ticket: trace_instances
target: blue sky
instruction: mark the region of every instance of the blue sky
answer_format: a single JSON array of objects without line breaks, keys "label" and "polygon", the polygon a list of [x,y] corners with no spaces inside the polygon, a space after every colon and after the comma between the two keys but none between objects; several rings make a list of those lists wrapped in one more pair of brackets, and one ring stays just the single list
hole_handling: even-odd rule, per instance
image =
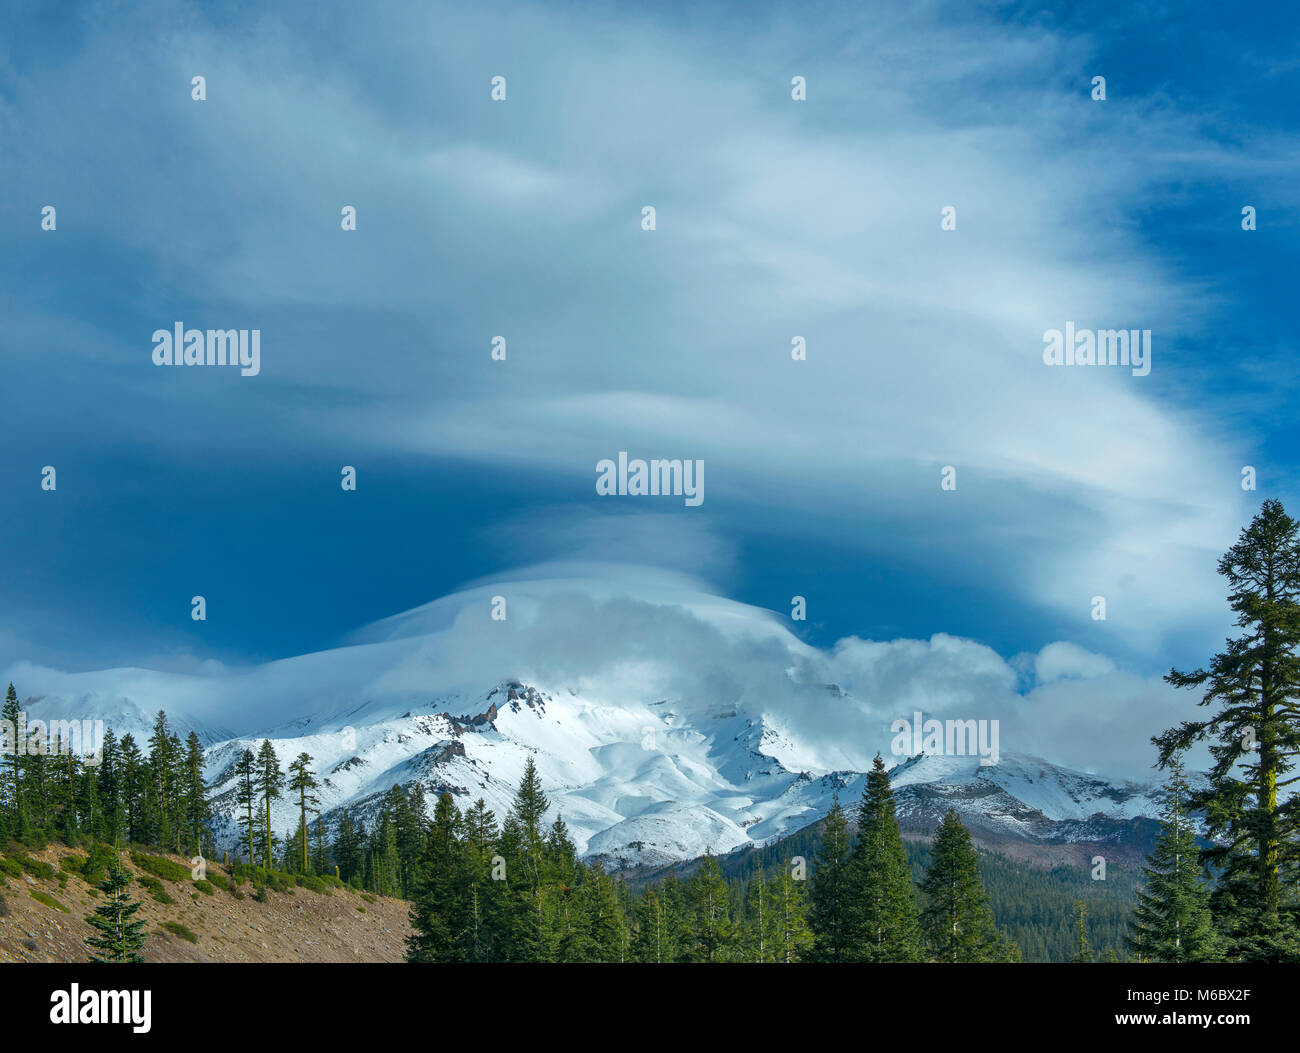
[{"label": "blue sky", "polygon": [[[707,581],[719,594],[784,613],[803,594],[810,618],[793,629],[811,643],[956,634],[1010,656],[1068,640],[1145,675],[1204,659],[1228,628],[1214,562],[1266,495],[1294,504],[1295,370],[1288,288],[1296,267],[1298,29],[1293,12],[1228,13],[1208,5],[1073,5],[1057,16],[1025,5],[600,5],[311,5],[267,15],[257,5],[83,4],[6,12],[0,39],[0,292],[5,430],[0,666],[25,659],[66,668],[259,661],[329,647],[360,626],[486,579],[559,558],[647,564]],[[175,323],[262,330],[262,374],[153,367],[151,333]],[[1065,325],[1153,330],[1153,371],[1051,369],[1041,362],[1042,332]],[[706,502],[596,496],[594,463],[618,453],[705,460]],[[357,466],[358,491],[340,491],[340,466]],[[1241,492],[1241,466],[1258,468],[1259,492]],[[208,621],[190,621],[193,594],[207,597]],[[57,467],[58,491],[40,490],[41,466]],[[1241,206],[1257,208],[1259,230],[1241,231]],[[807,337],[808,361],[789,359],[793,335]],[[939,490],[942,466],[957,467],[957,491]],[[808,101],[790,100],[793,75],[807,77]],[[957,230],[940,231],[940,208],[957,207]],[[340,230],[342,206],[357,207],[358,230]],[[1107,101],[1089,98],[1092,76],[1107,77]],[[39,229],[45,204],[57,206],[57,231]],[[506,362],[488,357],[495,334],[508,339]],[[1108,621],[1090,619],[1095,594],[1107,596]],[[488,97],[496,74],[508,78],[506,102]],[[657,207],[657,230],[639,229],[645,204]],[[190,99],[194,75],[207,77],[207,101]]]}]

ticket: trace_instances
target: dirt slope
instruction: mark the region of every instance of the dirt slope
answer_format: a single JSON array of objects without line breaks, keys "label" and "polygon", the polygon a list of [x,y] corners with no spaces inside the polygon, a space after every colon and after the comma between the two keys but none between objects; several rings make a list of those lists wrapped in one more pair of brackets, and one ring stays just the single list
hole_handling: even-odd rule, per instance
[{"label": "dirt slope", "polygon": [[[124,864],[132,876],[131,896],[143,904],[135,916],[146,921],[145,959],[158,962],[222,961],[229,962],[374,962],[401,961],[410,928],[406,901],[378,898],[369,901],[357,892],[335,889],[330,897],[298,886],[290,895],[268,890],[265,904],[254,900],[246,883],[242,901],[219,889],[213,896],[199,894],[191,882],[161,881],[175,903],[160,904],[134,880],[142,872],[124,855]],[[0,962],[83,962],[89,957],[84,938],[95,933],[83,920],[101,901],[79,875],[67,874],[63,889],[57,877],[44,881],[24,872],[21,877],[2,876],[6,884],[0,888]],[[49,848],[29,856],[52,864],[58,873],[60,856],[72,854],[67,848]],[[197,935],[197,944],[162,929],[164,922],[179,922]],[[67,908],[67,914],[34,898],[32,892],[43,893]],[[229,874],[223,866],[209,864],[209,872]],[[188,868],[188,862],[178,857],[168,857]]]}]

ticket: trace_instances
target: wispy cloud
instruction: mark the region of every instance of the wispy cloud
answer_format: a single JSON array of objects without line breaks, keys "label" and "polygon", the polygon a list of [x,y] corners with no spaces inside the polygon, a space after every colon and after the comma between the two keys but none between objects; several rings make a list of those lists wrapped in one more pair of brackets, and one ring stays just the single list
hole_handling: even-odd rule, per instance
[{"label": "wispy cloud", "polygon": [[[8,69],[0,117],[13,200],[60,202],[61,292],[39,297],[20,279],[10,301],[15,384],[31,392],[56,375],[61,396],[42,418],[46,431],[87,439],[98,435],[190,465],[214,448],[257,462],[290,461],[318,445],[533,476],[576,517],[568,531],[550,528],[534,550],[513,526],[499,566],[588,546],[616,558],[639,545],[590,528],[595,462],[623,450],[707,461],[709,531],[677,526],[688,566],[735,567],[741,532],[789,541],[789,576],[798,576],[799,544],[844,546],[864,563],[925,565],[936,577],[980,590],[992,608],[1045,612],[1095,649],[1153,658],[1175,634],[1214,642],[1223,616],[1213,563],[1250,511],[1236,481],[1260,440],[1167,379],[1228,305],[1220,292],[1155,249],[1135,219],[1189,167],[1229,182],[1258,161],[1279,173],[1296,151],[1286,132],[1226,145],[1217,125],[1154,92],[1094,104],[1086,94],[1097,42],[1084,31],[929,4],[913,10],[824,9],[740,18],[570,11],[516,3],[500,16],[452,6],[383,5],[384,18],[336,7],[290,9],[221,24],[167,3],[109,21],[95,4],[81,10],[87,32],[59,62]],[[263,328],[263,376],[241,390],[148,368],[149,332],[178,318]],[[1040,358],[1043,331],[1066,323],[1153,330],[1154,374],[1046,369]],[[620,522],[629,539],[662,540],[658,510]],[[508,102],[492,103],[487,82],[507,75]],[[358,207],[357,232],[338,230],[342,205]],[[790,101],[793,74],[809,78],[808,102]],[[209,101],[191,102],[188,81],[206,75]],[[495,334],[510,342],[505,364],[487,357]],[[957,468],[958,490],[939,491],[942,466]],[[808,361],[789,360],[794,335],[808,339]],[[659,210],[656,232],[637,225],[645,204]],[[1108,621],[1090,620],[1093,596],[1108,598]],[[941,207],[957,208],[957,231],[940,231]],[[159,47],[129,47],[144,28]]]},{"label": "wispy cloud", "polygon": [[[799,641],[783,616],[723,599],[692,578],[630,565],[568,563],[524,569],[512,578],[484,583],[369,627],[347,648],[240,669],[210,665],[188,673],[129,669],[70,674],[24,662],[4,672],[44,704],[40,715],[79,711],[145,724],[158,708],[217,735],[258,735],[300,724],[324,731],[409,708],[463,707],[506,678],[612,705],[641,706],[666,699],[694,727],[707,727],[709,716],[733,708],[782,732],[784,762],[809,771],[866,770],[877,751],[890,759],[891,723],[921,710],[928,718],[1000,721],[1001,749],[1107,774],[1149,778],[1153,754],[1148,738],[1184,716],[1192,700],[1071,643],[1054,643],[1028,659],[1036,674],[1025,684],[1016,666],[982,643],[940,633],[927,640],[870,641],[851,636],[821,650]],[[506,619],[491,618],[494,596],[506,600]]]}]

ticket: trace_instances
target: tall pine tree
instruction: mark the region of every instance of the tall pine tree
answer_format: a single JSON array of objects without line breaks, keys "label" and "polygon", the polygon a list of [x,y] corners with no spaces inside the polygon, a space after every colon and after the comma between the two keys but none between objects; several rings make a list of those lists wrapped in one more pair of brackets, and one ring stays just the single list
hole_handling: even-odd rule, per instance
[{"label": "tall pine tree", "polygon": [[812,884],[810,922],[815,940],[809,956],[812,961],[839,962],[852,960],[854,941],[854,896],[850,863],[851,850],[847,819],[837,797],[822,824],[820,841],[816,853]]},{"label": "tall pine tree", "polygon": [[922,958],[915,889],[896,817],[890,777],[878,753],[867,776],[858,812],[858,838],[850,861],[852,947],[851,954],[854,960],[873,962],[913,962]]},{"label": "tall pine tree", "polygon": [[290,778],[289,789],[298,799],[300,813],[299,836],[301,843],[301,873],[310,873],[311,869],[309,850],[309,814],[317,814],[314,806],[320,802],[314,791],[320,786],[311,767],[313,757],[302,751],[289,767]]},{"label": "tall pine tree", "polygon": [[998,960],[1001,948],[987,896],[978,872],[978,857],[969,833],[954,810],[950,809],[941,822],[933,841],[930,864],[921,886],[927,904],[921,915],[921,924],[928,944],[936,960],[943,962],[982,962]]},{"label": "tall pine tree", "polygon": [[24,834],[27,823],[22,791],[21,766],[21,751],[19,747],[19,727],[22,714],[14,685],[10,682],[3,705],[0,709],[0,726],[3,730],[0,734],[0,800],[4,803],[9,835],[19,837]]},{"label": "tall pine tree", "polygon": [[693,937],[687,960],[701,962],[730,961],[734,950],[735,934],[730,912],[729,889],[721,874],[717,859],[707,850],[706,855],[687,885],[687,899],[690,911],[690,928]]},{"label": "tall pine tree", "polygon": [[1141,960],[1161,962],[1198,962],[1215,960],[1223,953],[1210,911],[1210,885],[1204,880],[1195,828],[1188,813],[1189,787],[1181,761],[1175,756],[1167,763],[1171,774],[1167,782],[1161,830],[1150,858],[1143,870],[1144,885],[1138,891],[1138,901],[1125,943]]},{"label": "tall pine tree", "polygon": [[210,828],[212,817],[204,775],[204,757],[202,747],[196,733],[191,730],[186,741],[182,767],[183,777],[179,793],[179,816],[184,832],[186,849],[196,856],[203,856],[205,843],[210,837]]},{"label": "tall pine tree", "polygon": [[813,944],[813,936],[807,920],[807,907],[803,881],[795,878],[791,860],[787,859],[782,868],[769,884],[769,903],[767,913],[772,923],[772,962],[787,964],[802,960],[807,954]]},{"label": "tall pine tree", "polygon": [[472,960],[470,904],[462,840],[462,818],[449,793],[443,792],[435,803],[434,814],[423,853],[416,867],[416,891],[411,910],[412,935],[408,939],[406,960],[414,962],[457,962]]},{"label": "tall pine tree", "polygon": [[241,842],[246,851],[248,864],[255,866],[258,823],[255,812],[258,807],[257,778],[257,758],[250,749],[244,748],[235,766],[237,821],[241,837]]},{"label": "tall pine tree", "polygon": [[272,828],[272,802],[282,796],[284,777],[274,748],[269,740],[264,740],[259,749],[256,759],[255,775],[257,792],[262,803],[261,827],[258,847],[262,853],[263,865],[269,870],[274,868],[274,854],[277,841]]},{"label": "tall pine tree", "polygon": [[1217,569],[1230,585],[1229,603],[1241,631],[1206,668],[1187,673],[1172,670],[1164,679],[1175,686],[1203,688],[1200,705],[1216,708],[1208,719],[1186,722],[1154,738],[1162,767],[1195,743],[1206,742],[1213,757],[1209,789],[1191,795],[1189,806],[1204,813],[1208,835],[1216,842],[1202,854],[1219,876],[1213,899],[1215,913],[1227,937],[1229,958],[1275,961],[1300,959],[1293,894],[1284,894],[1282,874],[1294,874],[1300,854],[1297,838],[1297,799],[1287,790],[1298,778],[1291,774],[1300,746],[1300,530],[1277,500],[1268,500],[1220,561]]}]

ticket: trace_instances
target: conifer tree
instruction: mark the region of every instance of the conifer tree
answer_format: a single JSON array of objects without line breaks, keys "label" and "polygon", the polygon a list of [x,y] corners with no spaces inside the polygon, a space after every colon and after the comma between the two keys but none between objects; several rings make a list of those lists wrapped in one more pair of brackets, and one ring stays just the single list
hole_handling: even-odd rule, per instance
[{"label": "conifer tree", "polygon": [[813,937],[807,921],[807,907],[803,881],[795,879],[791,860],[787,859],[782,868],[769,884],[769,904],[767,913],[771,920],[773,935],[772,962],[788,964],[802,960],[812,947]]},{"label": "conifer tree", "polygon": [[562,817],[557,815],[543,842],[540,897],[542,903],[539,953],[543,960],[567,962],[600,961],[593,934],[589,908],[599,910],[599,906],[593,901],[594,880],[576,858],[576,850]]},{"label": "conifer tree", "polygon": [[156,715],[152,734],[149,740],[148,769],[149,783],[146,798],[149,813],[148,820],[150,828],[146,839],[159,845],[171,845],[176,822],[175,807],[176,786],[173,780],[177,769],[172,734],[164,711],[160,710]]},{"label": "conifer tree", "polygon": [[761,864],[749,882],[745,892],[745,921],[743,938],[745,962],[764,963],[772,961],[773,949],[773,922],[768,908],[770,897],[769,884]]},{"label": "conifer tree", "polygon": [[48,754],[50,744],[47,729],[44,737],[30,731],[24,754],[19,758],[24,802],[24,819],[30,819],[31,824],[45,831],[50,828],[52,799],[51,790],[51,773]]},{"label": "conifer tree", "polygon": [[645,963],[661,963],[672,958],[665,958],[665,934],[662,902],[653,888],[647,888],[636,903],[631,949],[631,955],[634,961]]},{"label": "conifer tree", "polygon": [[381,813],[379,823],[371,839],[369,850],[369,890],[377,895],[384,896],[392,896],[398,891],[399,869],[395,827],[390,814],[386,811]]},{"label": "conifer tree", "polygon": [[462,819],[449,793],[444,792],[438,798],[423,855],[417,867],[417,887],[411,910],[412,935],[408,939],[406,960],[416,962],[457,962],[466,960],[468,951],[467,928],[468,915],[461,843]]},{"label": "conifer tree", "polygon": [[688,950],[690,943],[690,934],[688,925],[686,888],[678,878],[674,870],[670,870],[659,887],[659,897],[662,902],[664,942],[663,947],[664,961],[681,962],[688,960]]},{"label": "conifer tree", "polygon": [[549,802],[541,787],[540,777],[531,756],[526,759],[524,772],[512,803],[510,815],[519,826],[521,860],[534,890],[540,887],[542,877],[543,855],[543,842],[542,825]]},{"label": "conifer tree", "polygon": [[920,918],[923,931],[935,958],[942,962],[980,962],[997,960],[1001,949],[987,894],[979,877],[978,858],[969,833],[954,810],[950,809],[941,822],[932,845],[931,864],[920,887],[926,898],[926,907]]},{"label": "conifer tree", "polygon": [[569,960],[612,963],[624,960],[624,926],[616,894],[611,880],[598,863],[586,867],[580,887],[581,910],[579,916],[584,927],[585,947],[583,955]]},{"label": "conifer tree", "polygon": [[522,778],[502,827],[500,853],[505,861],[506,882],[503,892],[503,922],[501,934],[504,954],[509,961],[541,961],[547,959],[549,933],[545,918],[546,898],[543,894],[544,840],[542,825],[549,803],[543,791],[533,760],[528,757]]},{"label": "conifer tree", "polygon": [[188,850],[195,856],[203,855],[204,840],[210,827],[212,816],[204,775],[204,760],[203,749],[196,733],[191,731],[187,737],[182,764],[183,779],[179,791],[179,817],[184,828]]},{"label": "conifer tree", "polygon": [[178,853],[182,853],[185,834],[184,797],[185,775],[185,751],[178,736],[169,731],[167,761],[170,768],[168,779],[170,786],[169,817],[170,827],[169,836],[160,839],[158,843],[167,845]]},{"label": "conifer tree", "polygon": [[336,838],[333,849],[334,859],[339,868],[340,879],[349,884],[363,875],[364,869],[364,833],[359,834],[349,813],[345,811],[340,819]]},{"label": "conifer tree", "polygon": [[405,795],[400,787],[395,787],[389,792],[388,799],[394,818],[397,843],[402,894],[407,897],[412,893],[415,881],[415,870],[425,849],[425,829],[428,821],[423,788],[418,782],[413,782]]},{"label": "conifer tree", "polygon": [[1164,679],[1175,686],[1205,688],[1199,705],[1216,708],[1208,719],[1186,722],[1155,737],[1161,767],[1195,743],[1206,742],[1214,759],[1208,789],[1190,795],[1189,807],[1204,814],[1207,834],[1215,842],[1201,854],[1219,877],[1213,899],[1214,911],[1227,938],[1227,955],[1236,959],[1275,961],[1300,959],[1293,894],[1284,894],[1282,875],[1293,873],[1300,862],[1300,841],[1297,837],[1297,800],[1290,788],[1299,776],[1291,775],[1300,745],[1300,528],[1277,500],[1268,500],[1218,563],[1218,572],[1229,582],[1229,603],[1241,631],[1205,668],[1186,673],[1172,670]]},{"label": "conifer tree", "polygon": [[120,743],[121,765],[121,790],[125,816],[126,838],[129,843],[143,843],[147,841],[144,801],[148,781],[143,757],[132,735],[128,733],[122,736]]},{"label": "conifer tree", "polygon": [[97,789],[102,817],[98,836],[115,847],[119,846],[125,834],[125,812],[122,797],[121,774],[121,755],[118,740],[112,728],[107,727],[104,734],[100,763],[96,771]]},{"label": "conifer tree", "polygon": [[315,812],[314,806],[320,802],[314,791],[319,785],[311,768],[312,757],[305,752],[301,752],[297,758],[290,764],[290,791],[297,795],[300,809],[299,837],[301,841],[301,868],[303,873],[310,873],[308,815]]},{"label": "conifer tree", "polygon": [[144,922],[132,918],[141,906],[140,902],[130,900],[127,890],[131,879],[115,855],[107,875],[99,887],[106,899],[84,920],[101,934],[86,938],[87,945],[99,953],[91,955],[91,962],[137,963],[145,961],[139,952],[145,943]]},{"label": "conifer tree", "polygon": [[241,841],[246,850],[248,863],[256,867],[256,856],[255,845],[258,827],[255,811],[258,807],[257,774],[257,758],[250,749],[244,748],[235,766],[237,817],[237,824],[241,832]]},{"label": "conifer tree", "polygon": [[99,796],[99,782],[94,765],[89,763],[77,763],[79,773],[75,795],[76,799],[75,807],[80,820],[81,829],[89,836],[98,840],[104,840],[104,825]]},{"label": "conifer tree", "polygon": [[14,685],[10,681],[3,706],[0,710],[0,728],[4,729],[0,737],[0,794],[4,799],[9,811],[9,828],[14,836],[20,836],[26,824],[26,815],[23,803],[21,771],[21,751],[19,747],[19,726],[22,713]]},{"label": "conifer tree", "polygon": [[921,960],[921,944],[915,889],[896,817],[890,777],[878,753],[866,778],[858,813],[858,836],[849,867],[852,900],[850,910],[853,960],[872,962],[907,962]]},{"label": "conifer tree", "polygon": [[496,854],[499,835],[494,814],[480,797],[464,815],[464,837],[462,843],[466,880],[467,910],[467,960],[485,962],[496,960],[499,953],[499,935],[506,906],[503,897],[505,882],[492,880],[492,858]]},{"label": "conifer tree", "polygon": [[272,801],[282,797],[284,778],[273,744],[268,739],[263,741],[256,758],[256,787],[263,809],[259,845],[265,866],[268,870],[274,868],[274,850],[278,841],[272,829]]},{"label": "conifer tree", "polygon": [[854,900],[850,866],[850,843],[847,821],[837,795],[822,825],[821,840],[816,853],[812,887],[810,921],[815,940],[810,953],[811,960],[822,962],[841,962],[852,960],[855,933]]},{"label": "conifer tree", "polygon": [[318,814],[313,826],[312,839],[312,855],[311,862],[312,872],[322,875],[327,875],[331,867],[329,845],[322,817]]},{"label": "conifer tree", "polygon": [[60,775],[58,791],[61,798],[59,813],[60,836],[66,844],[75,844],[78,836],[78,791],[81,765],[78,758],[68,744],[60,744],[58,751],[58,766]]},{"label": "conifer tree", "polygon": [[1188,813],[1189,786],[1180,760],[1173,756],[1168,763],[1170,774],[1167,782],[1161,829],[1151,856],[1143,870],[1144,886],[1139,888],[1138,900],[1125,945],[1143,960],[1161,962],[1192,962],[1215,961],[1221,954],[1220,939],[1214,927],[1210,907],[1210,887],[1203,877],[1195,828]]},{"label": "conifer tree", "polygon": [[731,959],[735,935],[730,913],[729,890],[721,874],[717,860],[709,850],[687,885],[687,900],[689,905],[692,942],[688,960],[703,962],[727,961]]},{"label": "conifer tree", "polygon": [[1089,943],[1087,925],[1088,908],[1086,902],[1081,899],[1075,902],[1076,920],[1076,947],[1073,962],[1078,963],[1093,963],[1093,957]]}]

